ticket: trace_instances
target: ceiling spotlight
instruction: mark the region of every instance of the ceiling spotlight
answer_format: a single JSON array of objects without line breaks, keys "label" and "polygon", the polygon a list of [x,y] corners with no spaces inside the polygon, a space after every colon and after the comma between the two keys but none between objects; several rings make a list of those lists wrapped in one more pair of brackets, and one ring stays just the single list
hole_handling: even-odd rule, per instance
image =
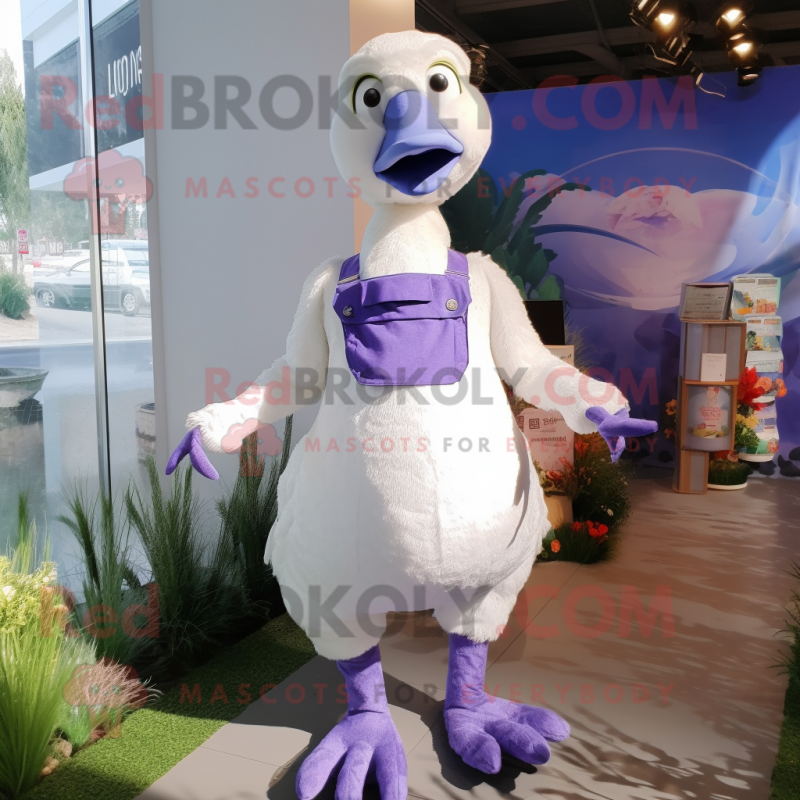
[{"label": "ceiling spotlight", "polygon": [[629,15],[634,23],[641,27],[650,28],[654,20],[661,11],[662,0],[634,0],[631,10]]},{"label": "ceiling spotlight", "polygon": [[719,16],[716,23],[717,30],[724,36],[730,35],[743,27],[749,10],[749,5],[742,3],[732,3],[730,2],[723,5]]},{"label": "ceiling spotlight", "polygon": [[737,7],[733,7],[726,11],[721,15],[729,24],[733,24],[737,22],[744,17],[744,13],[741,9]]},{"label": "ceiling spotlight", "polygon": [[759,76],[761,69],[760,65],[753,65],[748,67],[739,67],[737,71],[738,75],[738,80],[737,82],[740,87],[752,85]]},{"label": "ceiling spotlight", "polygon": [[740,67],[747,67],[753,64],[758,55],[759,41],[748,28],[744,27],[739,31],[729,36],[725,42],[729,57],[735,66]]},{"label": "ceiling spotlight", "polygon": [[774,60],[767,52],[758,52],[753,54],[753,57],[746,63],[741,64],[737,69],[739,86],[748,86],[753,85],[756,81],[764,67],[774,66]]},{"label": "ceiling spotlight", "polygon": [[688,32],[697,21],[697,14],[694,5],[686,0],[633,0],[630,13],[630,17],[634,23],[653,32],[656,37],[656,41],[647,45],[654,57],[658,60],[682,71],[686,68],[692,54],[692,48]]},{"label": "ceiling spotlight", "polygon": [[687,30],[697,21],[697,15],[694,6],[685,0],[634,0],[630,12],[630,17],[635,24],[653,31],[661,41]]},{"label": "ceiling spotlight", "polygon": [[692,54],[689,37],[682,33],[664,42],[662,49],[664,54],[677,66],[683,66],[688,62]]},{"label": "ceiling spotlight", "polygon": [[683,67],[687,65],[692,54],[692,49],[689,36],[682,31],[664,41],[654,43],[649,45],[654,57],[658,60],[674,67]]}]

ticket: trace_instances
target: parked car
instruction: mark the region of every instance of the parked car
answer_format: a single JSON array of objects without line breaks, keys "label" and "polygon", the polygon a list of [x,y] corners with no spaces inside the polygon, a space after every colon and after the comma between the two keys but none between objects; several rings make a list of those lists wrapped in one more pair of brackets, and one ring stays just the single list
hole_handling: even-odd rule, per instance
[{"label": "parked car", "polygon": [[117,305],[124,315],[134,315],[143,307],[150,306],[149,259],[148,241],[144,240],[106,240],[101,243],[101,256],[104,278],[104,298],[107,305]]},{"label": "parked car", "polygon": [[77,307],[91,307],[90,278],[90,264],[89,259],[82,259],[65,270],[55,271],[41,277],[35,271],[33,292],[38,305],[49,308],[58,306]]},{"label": "parked car", "polygon": [[[138,313],[142,307],[150,306],[149,272],[147,266],[137,268],[128,264],[120,265],[119,259],[116,264],[103,264],[103,296],[106,310],[119,309],[124,315],[132,316]],[[35,276],[34,285],[34,295],[38,304],[44,307],[65,306],[69,308],[91,308],[91,271],[89,259],[84,259],[67,270],[41,277]]]},{"label": "parked car", "polygon": [[55,273],[56,272],[66,271],[80,262],[89,258],[89,250],[66,250],[62,255],[48,256],[33,259],[33,270],[32,272],[34,279]]}]

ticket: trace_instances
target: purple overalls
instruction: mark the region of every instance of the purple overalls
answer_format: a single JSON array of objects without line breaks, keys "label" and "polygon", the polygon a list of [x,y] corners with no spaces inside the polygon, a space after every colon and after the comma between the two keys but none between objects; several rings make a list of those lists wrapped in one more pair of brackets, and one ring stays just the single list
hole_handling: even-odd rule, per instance
[{"label": "purple overalls", "polygon": [[351,371],[361,385],[417,386],[454,384],[460,380],[469,362],[467,327],[467,310],[471,301],[467,256],[448,249],[448,264],[445,274],[403,273],[359,280],[359,254],[355,255],[343,262],[332,306],[343,324],[347,362]]}]

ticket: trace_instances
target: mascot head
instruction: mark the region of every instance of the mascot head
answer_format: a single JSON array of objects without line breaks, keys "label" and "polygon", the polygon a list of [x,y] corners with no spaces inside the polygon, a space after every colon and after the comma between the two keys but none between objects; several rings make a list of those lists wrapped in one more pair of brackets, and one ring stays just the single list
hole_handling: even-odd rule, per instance
[{"label": "mascot head", "polygon": [[470,83],[471,64],[469,56],[457,44],[442,36],[414,31],[380,35],[367,43],[346,62],[340,74],[338,108],[331,127],[331,148],[339,171],[371,205],[420,203],[439,205],[465,185],[477,170],[487,151],[491,140],[491,125],[488,105],[478,89]]}]

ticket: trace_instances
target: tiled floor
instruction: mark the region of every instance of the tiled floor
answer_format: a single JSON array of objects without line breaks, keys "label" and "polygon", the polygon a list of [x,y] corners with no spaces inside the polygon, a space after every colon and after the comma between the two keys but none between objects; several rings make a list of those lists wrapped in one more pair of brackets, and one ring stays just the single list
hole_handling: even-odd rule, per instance
[{"label": "tiled floor", "polygon": [[[616,560],[599,566],[537,563],[527,586],[531,591],[528,611],[511,620],[507,636],[491,645],[487,685],[498,694],[531,703],[532,695],[563,715],[572,725],[572,738],[554,747],[551,762],[537,769],[508,763],[498,776],[486,776],[464,765],[448,745],[440,714],[447,659],[446,637],[425,614],[398,620],[401,629],[382,643],[387,695],[409,759],[409,795],[430,800],[457,798],[540,797],[555,800],[667,800],[693,798],[700,800],[766,800],[781,721],[786,679],[773,667],[782,647],[774,635],[781,626],[791,581],[785,572],[791,560],[800,561],[800,485],[787,480],[752,480],[746,492],[721,492],[698,497],[675,495],[665,480],[642,480],[632,483],[635,510]],[[294,797],[294,778],[299,764],[344,711],[335,690],[341,681],[333,663],[317,657],[266,696],[275,703],[255,702],[139,797],[143,800],[286,800]],[[656,596],[663,611],[652,624],[646,617]],[[334,798],[331,785],[321,797]]]}]

